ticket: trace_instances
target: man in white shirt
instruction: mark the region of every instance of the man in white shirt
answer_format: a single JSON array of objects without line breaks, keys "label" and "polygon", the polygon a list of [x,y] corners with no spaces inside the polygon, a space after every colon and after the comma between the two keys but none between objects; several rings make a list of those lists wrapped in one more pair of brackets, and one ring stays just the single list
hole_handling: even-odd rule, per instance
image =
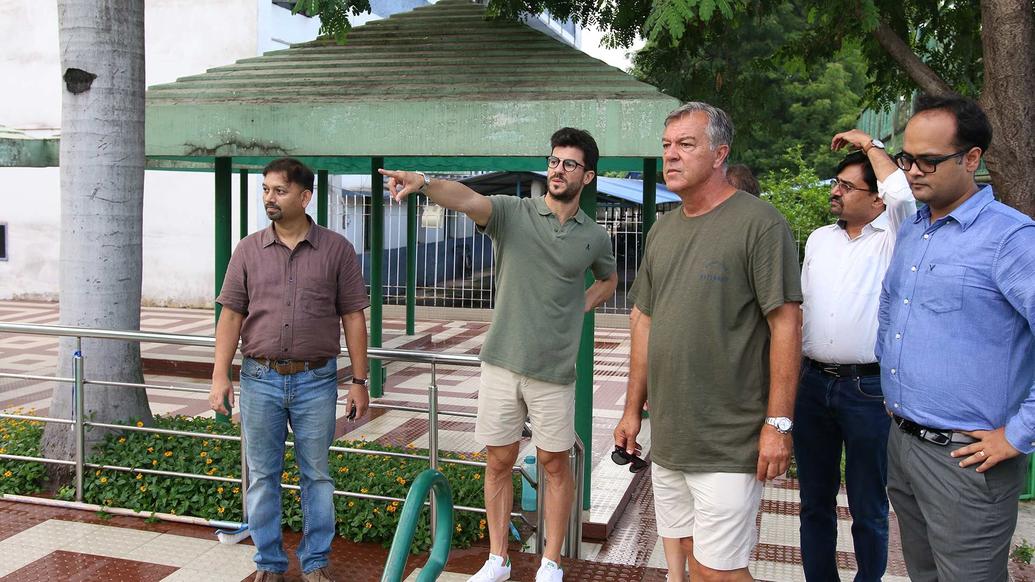
[{"label": "man in white shirt", "polygon": [[839,580],[836,547],[837,526],[836,499],[841,481],[841,462],[844,449],[846,482],[858,572],[855,582],[879,581],[886,570],[888,533],[887,464],[886,450],[890,419],[884,409],[879,367],[874,353],[881,283],[892,256],[900,224],[917,211],[906,177],[885,151],[883,143],[856,129],[833,136],[832,149],[851,146],[858,150],[848,155],[837,167],[837,177],[831,186],[830,209],[839,221],[812,232],[807,242],[802,270],[803,310],[803,363],[795,409],[793,440],[800,490],[800,537],[805,576],[811,581]]}]

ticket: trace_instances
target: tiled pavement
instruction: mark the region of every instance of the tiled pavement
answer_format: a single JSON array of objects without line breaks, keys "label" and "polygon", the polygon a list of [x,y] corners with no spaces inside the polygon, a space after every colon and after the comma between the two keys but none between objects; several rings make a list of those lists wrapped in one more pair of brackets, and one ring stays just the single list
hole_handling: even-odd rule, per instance
[{"label": "tiled pavement", "polygon": [[[165,531],[133,518],[116,518],[115,523],[100,522],[89,513],[0,503],[0,580],[63,579],[102,579],[147,580],[243,580],[250,571],[251,545],[218,546],[207,528],[165,524]],[[664,557],[655,530],[649,475],[632,485],[629,472],[609,462],[610,433],[623,407],[629,332],[618,329],[597,330],[594,393],[593,488],[588,522],[602,524],[612,520],[613,531],[605,543],[584,543],[583,556],[592,562],[570,567],[568,579],[663,580]],[[757,580],[802,581],[798,536],[796,483],[783,479],[766,486],[758,521],[759,543],[750,569]],[[385,346],[462,353],[478,353],[488,323],[461,321],[417,321],[416,337],[404,336],[402,321],[388,320],[385,327]],[[145,344],[142,348],[148,384],[207,387],[202,372],[212,359],[207,348]],[[399,445],[427,443],[426,415],[401,411],[376,410],[356,424],[339,419],[338,435]],[[0,372],[53,375],[58,348],[56,338],[0,335]],[[212,335],[212,311],[145,307],[140,324],[143,330],[202,335]],[[392,363],[381,403],[426,406],[428,366]],[[437,375],[442,410],[475,412],[477,369],[440,365]],[[52,387],[43,382],[0,379],[0,409],[19,407],[46,414]],[[150,403],[155,414],[211,415],[203,395],[149,389]],[[334,551],[348,564],[358,552],[366,557],[343,580],[377,580],[385,550],[336,540]],[[59,318],[55,304],[0,301],[0,322],[56,324]],[[440,422],[440,448],[470,453],[481,449],[472,439],[473,420],[446,416]],[[843,579],[852,579],[854,560],[846,498],[840,495],[838,557]],[[893,518],[887,582],[906,580],[896,524]],[[471,573],[479,567],[484,548],[454,553],[447,570]],[[521,559],[515,572],[516,581],[534,576],[534,563]],[[612,518],[624,496],[631,499],[621,518]],[[100,539],[121,540],[112,545]]]}]

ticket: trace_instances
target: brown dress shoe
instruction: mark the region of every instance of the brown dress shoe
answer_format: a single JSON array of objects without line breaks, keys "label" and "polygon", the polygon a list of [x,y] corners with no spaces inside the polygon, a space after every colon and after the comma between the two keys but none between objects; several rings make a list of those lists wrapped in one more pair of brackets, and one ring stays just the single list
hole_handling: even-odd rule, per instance
[{"label": "brown dress shoe", "polygon": [[307,573],[303,573],[302,578],[304,582],[334,582],[332,578],[329,575],[327,568],[319,568]]},{"label": "brown dress shoe", "polygon": [[254,578],[254,582],[285,582],[284,574],[261,570],[257,570]]}]

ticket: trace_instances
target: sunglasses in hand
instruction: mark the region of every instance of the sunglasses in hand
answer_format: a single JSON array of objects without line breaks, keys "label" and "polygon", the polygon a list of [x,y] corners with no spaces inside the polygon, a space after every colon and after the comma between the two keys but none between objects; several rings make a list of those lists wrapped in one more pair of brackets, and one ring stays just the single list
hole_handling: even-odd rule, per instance
[{"label": "sunglasses in hand", "polygon": [[649,463],[638,456],[630,454],[621,446],[616,445],[614,450],[611,455],[612,461],[619,466],[632,463],[629,469],[631,473],[639,473],[648,467]]}]

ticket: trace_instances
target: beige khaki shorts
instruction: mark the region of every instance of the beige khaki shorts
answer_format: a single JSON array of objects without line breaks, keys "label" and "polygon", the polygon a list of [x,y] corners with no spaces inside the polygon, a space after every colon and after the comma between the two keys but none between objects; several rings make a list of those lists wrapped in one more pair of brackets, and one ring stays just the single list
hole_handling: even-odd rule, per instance
[{"label": "beige khaki shorts", "polygon": [[532,443],[539,449],[549,452],[560,452],[568,450],[574,445],[575,383],[565,385],[540,381],[482,361],[475,436],[478,442],[487,446],[508,446],[520,440],[524,423],[527,415],[532,429]]},{"label": "beige khaki shorts", "polygon": [[670,538],[694,538],[694,557],[698,562],[711,569],[730,571],[748,567],[751,554],[757,542],[756,521],[764,484],[757,480],[754,474],[740,473],[689,473],[663,468],[656,463],[652,465],[652,484],[655,506],[658,536]]}]

